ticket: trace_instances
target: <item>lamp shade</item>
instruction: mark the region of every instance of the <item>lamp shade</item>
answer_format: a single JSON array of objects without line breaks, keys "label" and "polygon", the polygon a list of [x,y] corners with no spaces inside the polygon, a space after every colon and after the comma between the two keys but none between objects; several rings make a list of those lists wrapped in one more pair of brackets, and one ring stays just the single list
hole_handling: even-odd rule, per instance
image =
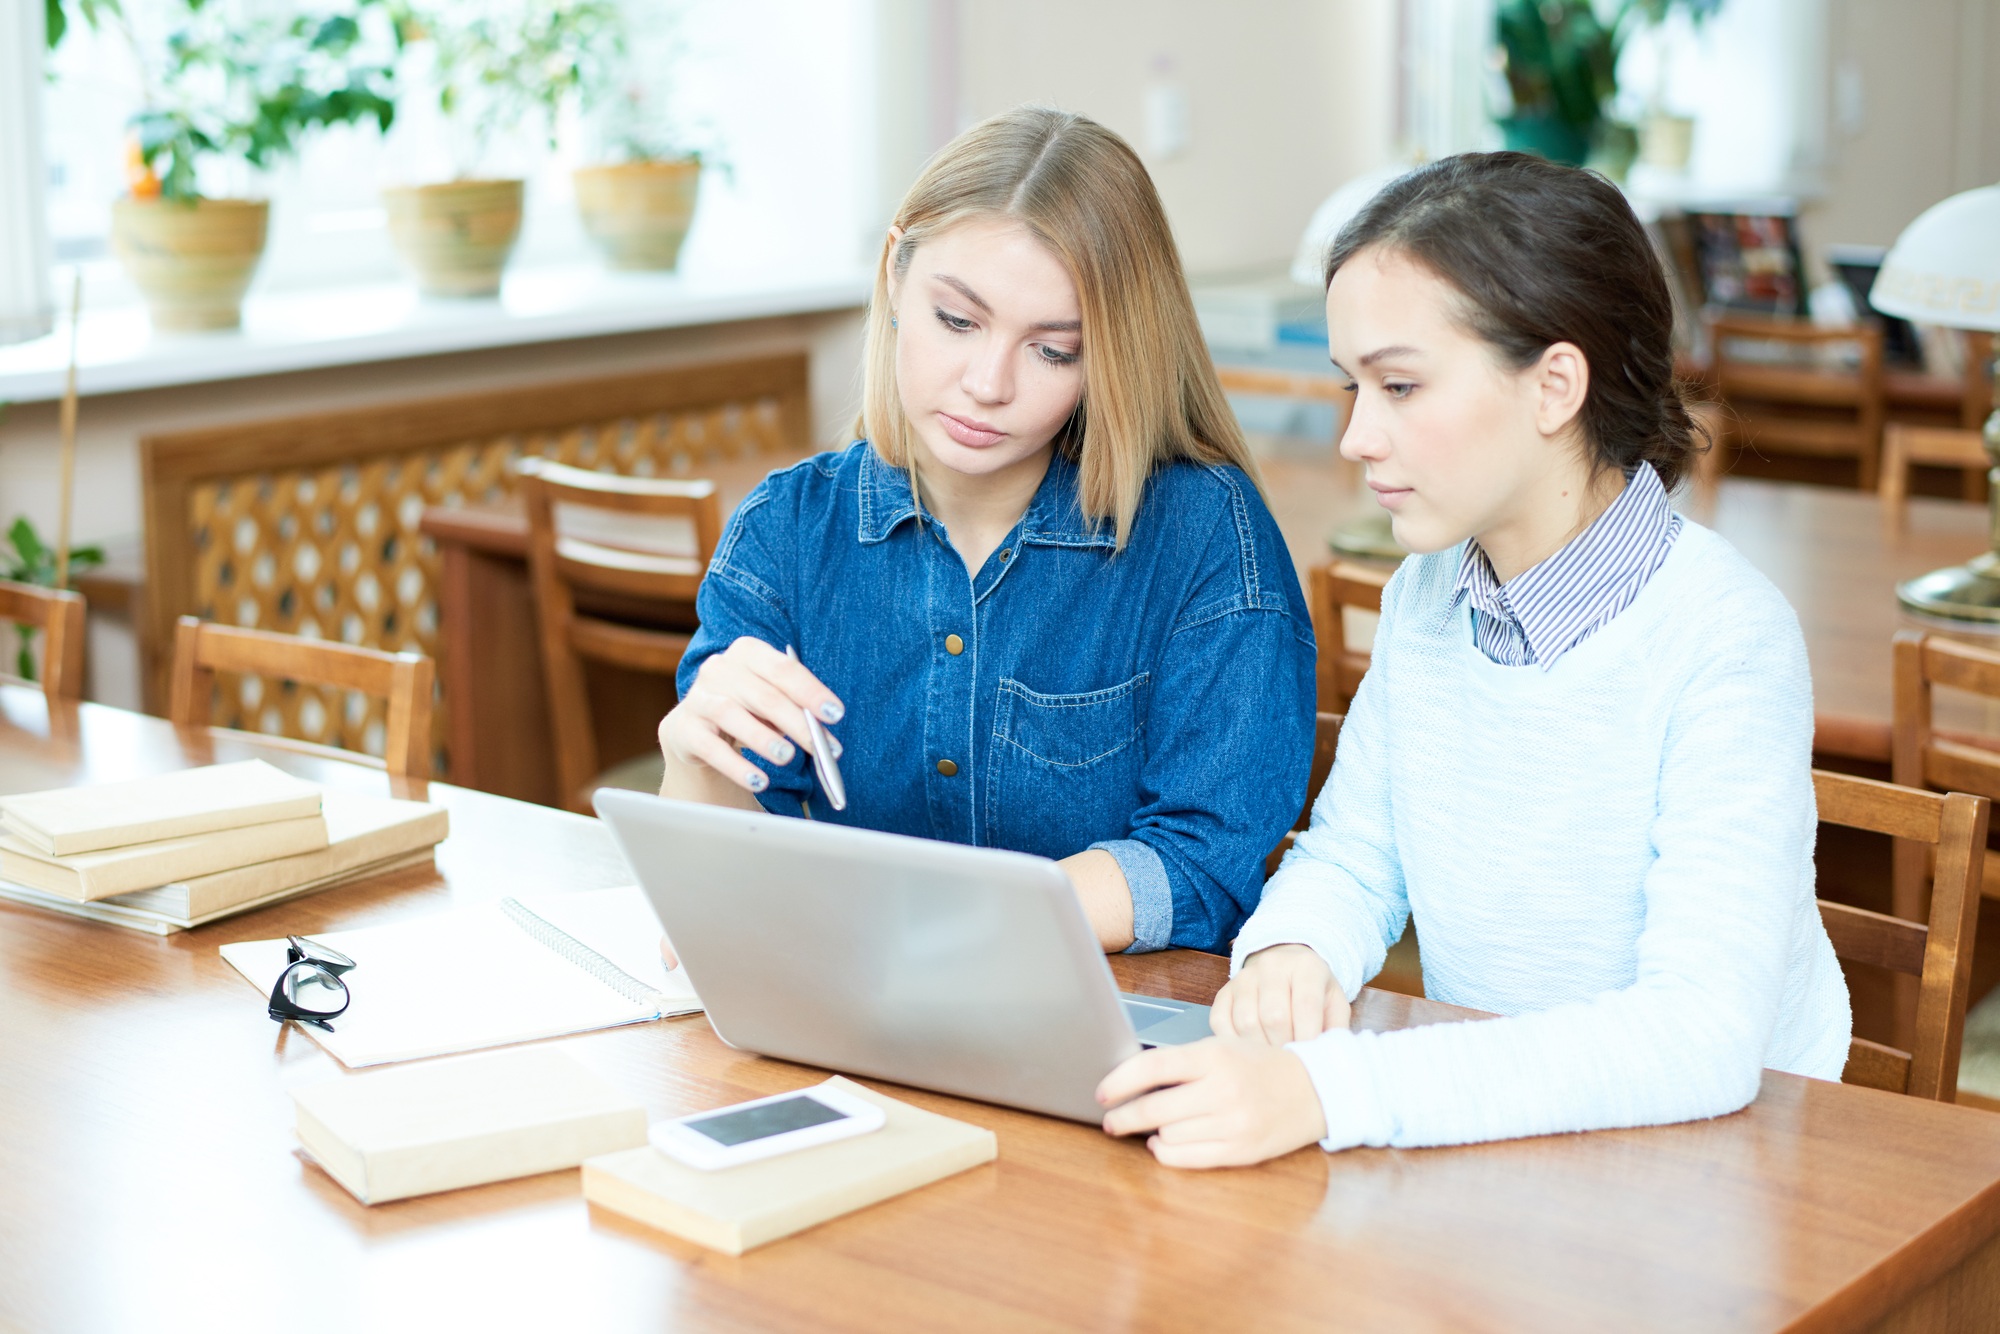
[{"label": "lamp shade", "polygon": [[1881,313],[1932,324],[1963,329],[2000,331],[2000,186],[1989,186],[1957,194],[1928,209],[1904,230],[1888,254],[1870,293],[1870,303]]}]

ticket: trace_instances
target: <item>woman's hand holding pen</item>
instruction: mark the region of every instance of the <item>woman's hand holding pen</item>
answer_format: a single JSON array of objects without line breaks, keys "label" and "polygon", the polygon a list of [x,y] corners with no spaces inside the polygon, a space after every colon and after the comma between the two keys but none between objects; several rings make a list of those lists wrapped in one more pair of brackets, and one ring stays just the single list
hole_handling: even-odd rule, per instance
[{"label": "woman's hand holding pen", "polygon": [[[803,712],[809,710],[826,724],[837,723],[844,713],[842,702],[805,667],[768,643],[745,636],[703,662],[691,689],[660,723],[659,736],[666,767],[662,796],[754,807],[754,796],[768,785],[768,776],[740,752],[747,749],[780,766],[791,763],[801,749],[810,754],[812,743]],[[840,753],[839,742],[832,741],[835,757]]]}]

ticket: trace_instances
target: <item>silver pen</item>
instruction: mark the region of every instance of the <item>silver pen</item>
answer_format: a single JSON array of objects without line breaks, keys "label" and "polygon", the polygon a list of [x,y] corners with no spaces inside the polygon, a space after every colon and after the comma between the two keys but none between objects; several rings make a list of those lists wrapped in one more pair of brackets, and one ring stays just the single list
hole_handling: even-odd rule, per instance
[{"label": "silver pen", "polygon": [[[811,742],[811,756],[815,773],[823,794],[833,810],[844,811],[847,803],[843,780],[833,754],[831,737],[810,709],[801,709]],[[788,643],[785,654],[794,662],[800,662],[796,649]]]}]

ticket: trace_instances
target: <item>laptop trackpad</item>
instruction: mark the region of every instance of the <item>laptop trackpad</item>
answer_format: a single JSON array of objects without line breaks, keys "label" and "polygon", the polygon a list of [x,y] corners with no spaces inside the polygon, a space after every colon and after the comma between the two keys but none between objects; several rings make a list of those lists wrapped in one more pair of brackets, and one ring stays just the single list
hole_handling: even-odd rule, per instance
[{"label": "laptop trackpad", "polygon": [[1141,1044],[1148,1047],[1189,1043],[1211,1035],[1208,1007],[1153,998],[1138,998],[1121,994],[1121,1002]]}]

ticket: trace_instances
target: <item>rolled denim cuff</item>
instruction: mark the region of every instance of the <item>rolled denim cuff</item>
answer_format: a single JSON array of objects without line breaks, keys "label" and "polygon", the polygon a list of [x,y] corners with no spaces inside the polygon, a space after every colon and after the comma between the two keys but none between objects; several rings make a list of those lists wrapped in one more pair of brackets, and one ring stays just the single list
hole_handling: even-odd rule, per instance
[{"label": "rolled denim cuff", "polygon": [[1092,844],[1090,849],[1107,851],[1117,861],[1126,881],[1132,904],[1134,941],[1126,953],[1155,951],[1167,948],[1171,940],[1174,911],[1172,891],[1165,866],[1157,851],[1139,840],[1115,840]]}]

